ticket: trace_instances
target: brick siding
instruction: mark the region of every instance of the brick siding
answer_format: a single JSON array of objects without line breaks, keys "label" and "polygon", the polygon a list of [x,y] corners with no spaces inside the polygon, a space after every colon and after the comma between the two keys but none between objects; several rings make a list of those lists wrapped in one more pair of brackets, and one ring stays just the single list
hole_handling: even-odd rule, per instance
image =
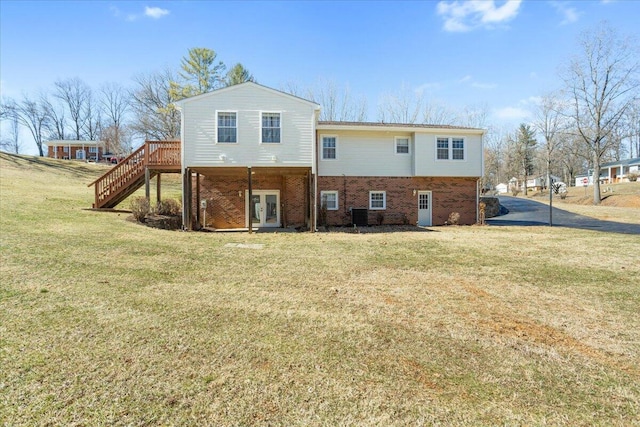
[{"label": "brick siding", "polygon": [[[246,227],[245,213],[246,209],[246,191],[248,187],[248,179],[235,176],[208,176],[200,175],[200,200],[207,200],[206,217],[206,226],[221,229]],[[269,190],[280,190],[280,218],[282,227],[301,227],[305,225],[307,216],[307,203],[305,195],[307,190],[307,180],[305,176],[299,175],[269,175],[252,177],[252,191]],[[201,222],[203,218],[201,208],[196,205],[196,186],[194,177],[192,207],[201,210]]]},{"label": "brick siding", "polygon": [[352,222],[349,208],[369,208],[369,191],[386,191],[386,210],[370,210],[368,220],[370,225],[376,225],[382,218],[382,224],[416,224],[418,219],[418,196],[413,194],[413,190],[432,192],[432,225],[443,225],[448,219],[450,213],[457,211],[460,215],[459,223],[469,225],[476,223],[476,178],[423,177],[344,177],[320,176],[318,180],[318,192],[325,191],[338,191],[338,199],[339,209],[335,211],[327,210],[327,225],[348,225]]}]

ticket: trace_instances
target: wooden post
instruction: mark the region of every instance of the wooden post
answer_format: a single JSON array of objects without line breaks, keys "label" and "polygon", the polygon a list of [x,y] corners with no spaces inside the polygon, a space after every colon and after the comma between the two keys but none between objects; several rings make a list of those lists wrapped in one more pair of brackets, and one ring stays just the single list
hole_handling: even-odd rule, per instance
[{"label": "wooden post", "polygon": [[148,202],[149,200],[150,202],[150,172],[148,166],[145,166],[145,196]]},{"label": "wooden post", "polygon": [[249,210],[248,215],[249,213],[248,224],[248,230],[251,235],[252,231],[252,222],[254,214],[254,207],[252,201],[252,169],[249,165],[248,170],[248,202]]},{"label": "wooden post", "polygon": [[156,192],[156,197],[157,203],[158,205],[161,201],[161,173],[158,173],[156,177],[156,187],[157,185]]}]

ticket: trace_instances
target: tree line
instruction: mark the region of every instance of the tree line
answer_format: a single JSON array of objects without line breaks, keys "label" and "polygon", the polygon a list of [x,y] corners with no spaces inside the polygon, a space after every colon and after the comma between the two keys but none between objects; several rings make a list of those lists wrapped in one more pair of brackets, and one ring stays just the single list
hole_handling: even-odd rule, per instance
[{"label": "tree line", "polygon": [[515,130],[501,134],[494,133],[489,135],[485,155],[485,183],[494,185],[514,177],[526,182],[526,177],[532,175],[558,175],[567,183],[573,182],[577,174],[588,169],[592,169],[593,189],[593,204],[599,204],[601,200],[599,175],[601,164],[608,161],[640,157],[640,53],[638,41],[631,37],[618,34],[608,23],[602,22],[597,27],[584,31],[580,36],[576,53],[562,69],[559,74],[562,86],[556,90],[542,95],[534,109],[532,122],[522,124]]},{"label": "tree line", "polygon": [[122,156],[131,152],[133,141],[137,138],[167,140],[179,138],[180,126],[180,116],[175,106],[175,102],[187,97],[198,95],[223,87],[254,80],[253,76],[240,62],[229,69],[218,59],[215,51],[207,48],[191,48],[181,60],[179,70],[168,68],[164,70],[135,76],[131,87],[115,82],[107,82],[95,90],[78,77],[56,80],[51,89],[34,95],[24,94],[21,99],[5,98],[0,104],[0,118],[8,123],[6,135],[0,140],[0,149],[17,153],[21,152],[20,128],[27,129],[36,144],[40,156],[44,156],[44,144],[51,140],[101,140],[105,142],[107,152]]}]

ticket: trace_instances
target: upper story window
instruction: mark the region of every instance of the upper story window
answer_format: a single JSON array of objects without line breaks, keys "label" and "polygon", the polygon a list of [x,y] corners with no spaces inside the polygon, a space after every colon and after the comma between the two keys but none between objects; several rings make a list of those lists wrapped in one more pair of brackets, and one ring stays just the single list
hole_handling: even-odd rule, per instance
[{"label": "upper story window", "polygon": [[410,154],[410,147],[409,138],[405,137],[396,137],[395,140],[395,153],[398,154]]},{"label": "upper story window", "polygon": [[369,210],[382,210],[386,209],[386,191],[369,191]]},{"label": "upper story window", "polygon": [[281,143],[281,120],[280,113],[262,113],[262,143]]},{"label": "upper story window", "polygon": [[436,160],[465,160],[465,143],[464,138],[458,137],[437,137],[436,150]]},{"label": "upper story window", "polygon": [[338,191],[321,191],[321,200],[322,206],[329,210],[338,210]]},{"label": "upper story window", "polygon": [[337,159],[337,137],[333,136],[322,136],[322,159],[326,160]]},{"label": "upper story window", "polygon": [[217,112],[217,143],[237,143],[237,129],[236,112]]}]

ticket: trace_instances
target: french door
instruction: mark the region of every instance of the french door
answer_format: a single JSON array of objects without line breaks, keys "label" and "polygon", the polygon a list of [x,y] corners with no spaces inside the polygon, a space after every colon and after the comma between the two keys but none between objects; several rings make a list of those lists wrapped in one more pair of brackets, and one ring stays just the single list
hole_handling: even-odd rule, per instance
[{"label": "french door", "polygon": [[260,228],[261,227],[280,227],[280,194],[279,190],[254,190],[252,194],[251,200],[249,200],[248,191],[245,192],[247,201],[246,206],[246,227],[250,226],[248,220],[252,220],[252,227]]}]

